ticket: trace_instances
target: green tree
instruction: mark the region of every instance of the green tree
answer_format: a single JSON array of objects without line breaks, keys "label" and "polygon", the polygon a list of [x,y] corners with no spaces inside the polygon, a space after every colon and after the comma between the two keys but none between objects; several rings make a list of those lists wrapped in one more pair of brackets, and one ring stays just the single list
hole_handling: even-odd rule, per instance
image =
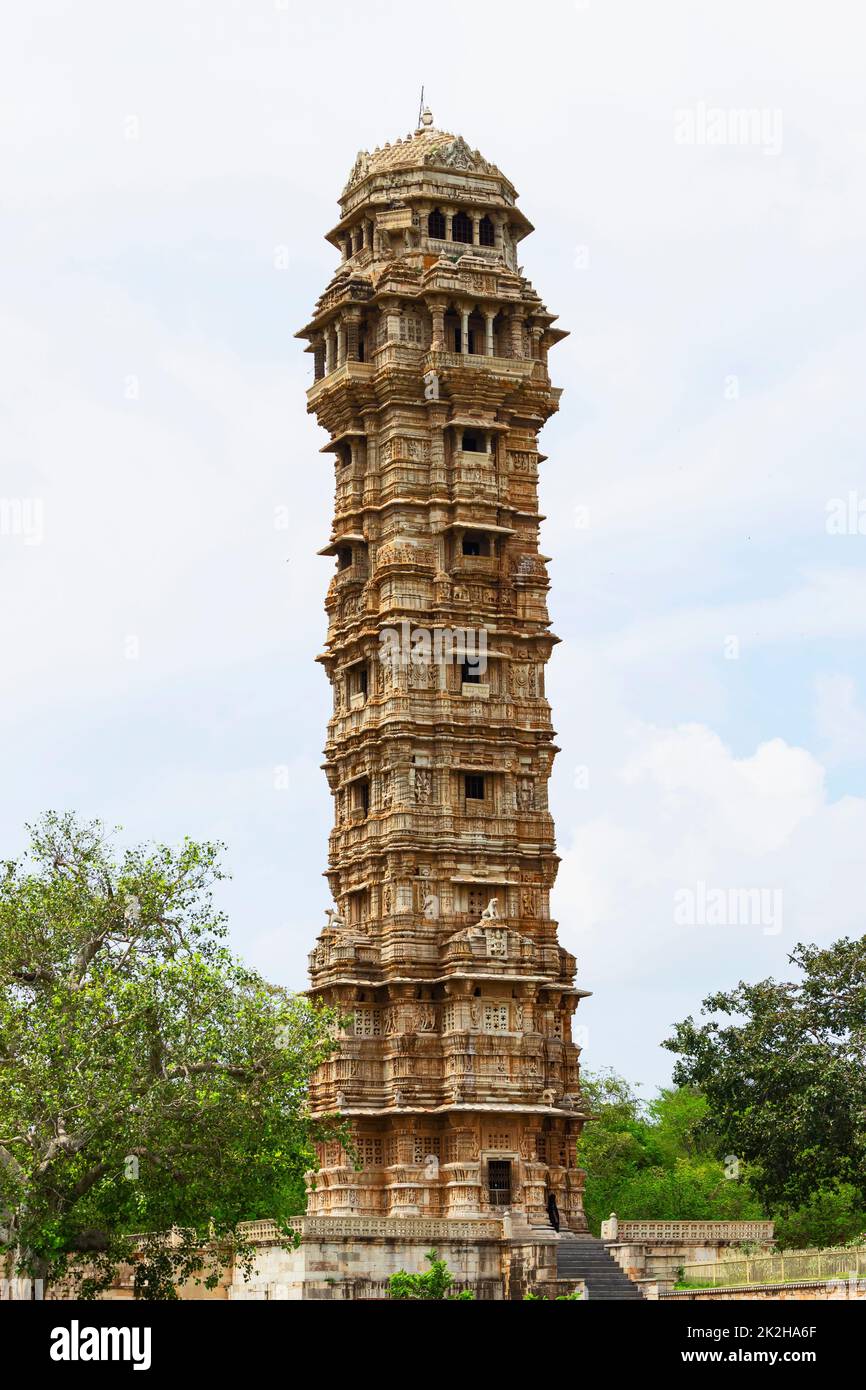
[{"label": "green tree", "polygon": [[313,1140],[341,1133],[334,1122],[312,1123],[305,1110],[308,1075],[332,1051],[333,1014],[272,986],[228,953],[225,922],[212,903],[221,847],[186,840],[181,847],[132,848],[117,854],[102,826],[51,813],[32,829],[29,856],[0,868],[0,1255],[19,1272],[50,1282],[72,1277],[85,1298],[111,1283],[120,1262],[133,1262],[137,1297],[173,1298],[178,1282],[194,1276],[212,1283],[231,1252],[248,1269],[253,1252],[237,1235],[238,1222],[267,1215],[282,1223],[299,1208],[303,1169],[311,1164]]},{"label": "green tree", "polygon": [[826,949],[798,944],[788,958],[802,974],[790,983],[768,979],[753,985],[742,982],[734,990],[710,995],[701,1011],[710,1018],[700,1026],[689,1016],[664,1045],[679,1056],[674,1075],[678,1084],[698,1087],[708,1103],[707,1129],[714,1132],[720,1151],[733,1153],[748,1164],[751,1184],[767,1206],[790,1212],[809,1202],[815,1194],[847,1183],[866,1200],[866,939],[842,939]]},{"label": "green tree", "polygon": [[783,1249],[823,1248],[850,1243],[866,1246],[866,1203],[861,1192],[851,1184],[838,1184],[833,1187],[816,1191],[805,1203],[794,1209],[783,1209],[774,1213],[774,1224],[777,1243]]},{"label": "green tree", "polygon": [[583,1075],[582,1086],[593,1118],[585,1128],[578,1149],[578,1162],[587,1172],[585,1207],[590,1229],[598,1234],[601,1222],[614,1210],[621,1219],[749,1219],[762,1216],[761,1206],[749,1184],[746,1170],[740,1172],[736,1181],[729,1179],[724,1163],[714,1154],[715,1135],[709,1122],[706,1099],[692,1087],[662,1089],[654,1099],[645,1102],[625,1080],[612,1072]]},{"label": "green tree", "polygon": [[389,1296],[395,1300],[428,1301],[434,1300],[445,1301],[472,1301],[476,1295],[470,1290],[464,1290],[455,1294],[451,1293],[454,1281],[446,1262],[438,1258],[438,1252],[433,1248],[424,1256],[431,1267],[428,1271],[420,1273],[411,1273],[401,1270],[389,1277]]}]

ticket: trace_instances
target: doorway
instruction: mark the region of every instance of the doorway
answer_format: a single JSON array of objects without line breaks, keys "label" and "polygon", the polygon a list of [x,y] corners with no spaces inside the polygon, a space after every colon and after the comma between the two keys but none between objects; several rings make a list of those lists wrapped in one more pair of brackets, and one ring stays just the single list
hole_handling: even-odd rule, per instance
[{"label": "doorway", "polygon": [[504,1207],[510,1206],[512,1201],[511,1188],[512,1184],[511,1173],[512,1165],[510,1160],[490,1160],[488,1164],[488,1182],[489,1198],[491,1206]]}]

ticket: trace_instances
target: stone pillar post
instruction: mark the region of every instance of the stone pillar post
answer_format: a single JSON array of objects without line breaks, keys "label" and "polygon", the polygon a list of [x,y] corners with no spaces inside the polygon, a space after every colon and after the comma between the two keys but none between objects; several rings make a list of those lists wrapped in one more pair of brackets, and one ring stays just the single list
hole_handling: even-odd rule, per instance
[{"label": "stone pillar post", "polygon": [[358,310],[348,311],[346,318],[346,351],[347,361],[358,361],[358,347],[360,320],[360,314]]},{"label": "stone pillar post", "polygon": [[444,431],[447,423],[448,407],[443,405],[433,403],[428,408],[431,427],[430,441],[431,451],[430,481],[432,487],[444,487],[446,483],[446,462],[445,439]]},{"label": "stone pillar post", "polygon": [[484,309],[484,315],[486,322],[486,333],[485,352],[487,356],[491,357],[495,355],[494,330],[494,323],[496,315],[496,310]]},{"label": "stone pillar post", "polygon": [[461,351],[464,355],[468,355],[469,349],[469,344],[468,340],[469,334],[469,326],[470,310],[468,306],[461,303],[460,307],[461,321]]},{"label": "stone pillar post", "polygon": [[428,307],[431,314],[432,326],[432,335],[431,348],[436,351],[444,351],[446,347],[444,318],[446,306],[444,300],[432,299],[427,301]]},{"label": "stone pillar post", "polygon": [[[375,410],[362,413],[362,424],[366,434],[365,442],[364,477],[364,492],[365,500],[370,500],[377,497],[380,484],[380,472],[378,438],[378,418]],[[375,597],[371,588],[370,594],[371,600]]]},{"label": "stone pillar post", "polygon": [[385,317],[386,329],[385,338],[387,343],[394,343],[399,342],[399,305],[397,300],[391,299],[382,302],[381,311]]},{"label": "stone pillar post", "polygon": [[472,244],[476,245],[480,244],[480,215],[476,214],[471,214],[472,230]]},{"label": "stone pillar post", "polygon": [[324,377],[325,373],[326,348],[324,334],[318,331],[313,337],[314,359],[314,378],[316,381],[320,380]]},{"label": "stone pillar post", "polygon": [[524,311],[521,309],[513,309],[511,315],[511,336],[512,356],[516,358],[522,358],[524,355],[523,336],[523,329]]}]

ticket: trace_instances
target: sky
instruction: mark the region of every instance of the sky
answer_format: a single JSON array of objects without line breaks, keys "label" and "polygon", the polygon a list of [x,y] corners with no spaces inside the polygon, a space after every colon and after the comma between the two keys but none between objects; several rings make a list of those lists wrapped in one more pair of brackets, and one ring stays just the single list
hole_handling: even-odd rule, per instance
[{"label": "sky", "polygon": [[525,272],[570,336],[550,354],[562,408],[544,430],[541,496],[556,648],[546,680],[560,747],[550,791],[562,864],[553,902],[563,944],[578,957],[583,1065],[617,1070],[648,1093],[669,1080],[673,1058],[660,1044],[711,992],[790,971],[792,946],[863,933],[866,740],[866,391],[866,16],[855,0],[726,0],[724,6],[638,0],[409,4],[386,0],[306,6],[284,0],[33,3],[0,20],[0,858],[22,853],[28,823],[49,807],[123,826],[122,840],[222,839],[231,876],[221,893],[236,950],[273,980],[299,989],[329,900],[323,875],[332,807],[321,765],[330,690],[315,657],[323,644],[333,482],[323,434],[305,409],[312,364],[294,337],[337,265],[324,237],[355,156],[415,128],[422,82],[438,127],[459,133],[509,175],[537,232],[520,247]]}]

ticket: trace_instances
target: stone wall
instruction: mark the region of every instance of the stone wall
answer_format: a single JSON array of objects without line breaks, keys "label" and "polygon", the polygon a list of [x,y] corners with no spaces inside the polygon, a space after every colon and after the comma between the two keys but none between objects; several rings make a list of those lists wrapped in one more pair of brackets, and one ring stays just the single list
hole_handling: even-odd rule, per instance
[{"label": "stone wall", "polygon": [[[246,1283],[239,1271],[234,1274],[227,1296],[232,1300],[374,1300],[387,1298],[389,1276],[404,1269],[411,1273],[427,1271],[426,1245],[403,1238],[356,1237],[350,1240],[337,1238],[307,1240],[292,1252],[273,1246],[262,1248],[252,1277]],[[477,1243],[441,1241],[436,1247],[439,1257],[445,1260],[455,1279],[455,1289],[471,1288],[479,1299],[495,1301],[505,1298],[505,1274],[502,1242],[491,1240]]]},{"label": "stone wall", "polygon": [[[256,1247],[255,1263],[248,1278],[237,1264],[226,1266],[215,1289],[209,1290],[192,1280],[178,1289],[181,1301],[324,1301],[387,1300],[389,1277],[400,1270],[419,1274],[428,1270],[427,1251],[434,1249],[453,1275],[455,1291],[471,1289],[479,1301],[521,1300],[528,1290],[551,1299],[574,1290],[576,1283],[557,1279],[557,1238],[552,1231],[534,1230],[508,1216],[500,1220],[466,1222],[450,1221],[304,1217],[291,1222],[302,1241],[294,1250],[281,1244],[276,1226],[271,1221],[249,1222],[242,1232]],[[133,1298],[133,1267],[123,1265],[114,1288],[103,1297],[112,1301]],[[56,1286],[47,1296],[57,1299],[72,1298],[72,1289]]]}]

